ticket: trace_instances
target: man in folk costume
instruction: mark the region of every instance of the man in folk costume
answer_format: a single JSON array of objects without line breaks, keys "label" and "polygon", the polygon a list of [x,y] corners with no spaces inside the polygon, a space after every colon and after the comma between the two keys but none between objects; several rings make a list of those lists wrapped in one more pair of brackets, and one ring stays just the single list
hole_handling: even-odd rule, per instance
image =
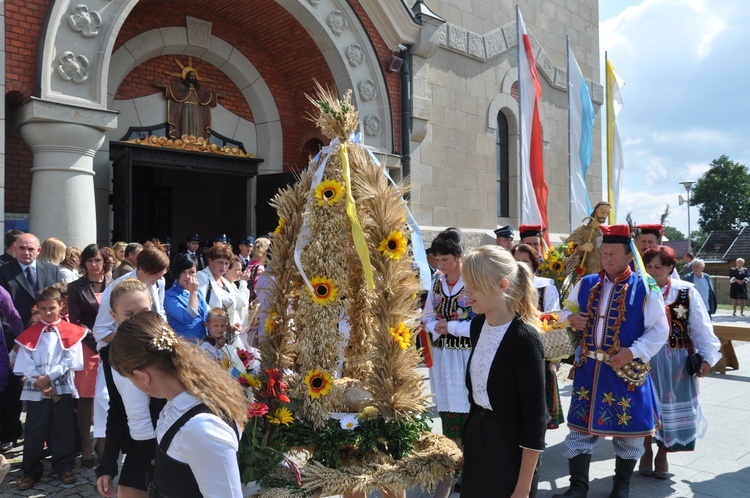
[{"label": "man in folk costume", "polygon": [[571,486],[564,494],[552,495],[559,498],[583,498],[587,496],[589,467],[594,447],[600,436],[612,436],[616,455],[616,468],[611,498],[629,497],[630,478],[637,462],[644,452],[642,445],[644,437],[652,435],[658,422],[658,410],[652,384],[648,373],[650,360],[666,342],[669,334],[669,326],[664,311],[664,300],[655,285],[647,284],[644,277],[631,270],[629,264],[632,258],[629,225],[600,225],[603,235],[601,250],[603,270],[598,274],[587,275],[573,287],[560,318],[569,321],[575,329],[582,331],[580,346],[580,362],[574,369],[574,387],[568,418],[570,432],[566,439]]},{"label": "man in folk costume", "polygon": [[543,228],[539,225],[519,225],[519,235],[520,239],[519,243],[530,245],[539,255],[541,260],[543,252],[541,242]]},{"label": "man in folk costume", "polygon": [[[657,247],[662,244],[662,238],[664,234],[664,227],[660,224],[641,224],[635,226],[634,237],[635,245],[641,256],[649,249]],[[671,273],[670,278],[679,280],[680,277],[675,268]],[[631,269],[635,269],[632,263],[631,264]]]}]

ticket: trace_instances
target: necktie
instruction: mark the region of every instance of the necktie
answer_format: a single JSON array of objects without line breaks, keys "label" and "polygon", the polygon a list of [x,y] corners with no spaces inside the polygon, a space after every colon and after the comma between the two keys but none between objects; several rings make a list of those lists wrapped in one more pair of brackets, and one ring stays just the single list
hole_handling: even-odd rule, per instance
[{"label": "necktie", "polygon": [[39,289],[38,288],[36,269],[29,265],[26,269],[26,278],[31,288],[33,294],[36,295]]}]

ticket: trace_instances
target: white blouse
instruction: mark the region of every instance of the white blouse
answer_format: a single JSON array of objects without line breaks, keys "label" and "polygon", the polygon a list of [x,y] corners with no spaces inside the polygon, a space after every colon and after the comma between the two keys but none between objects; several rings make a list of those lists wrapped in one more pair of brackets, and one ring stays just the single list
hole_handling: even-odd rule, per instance
[{"label": "white blouse", "polygon": [[[195,416],[182,426],[173,439],[167,451],[168,456],[180,462],[188,464],[195,477],[204,498],[242,498],[242,488],[237,458],[238,440],[235,431],[216,415],[207,413],[202,413]],[[159,417],[156,428],[157,444],[161,440],[170,427],[187,411],[200,403],[199,399],[184,391],[166,403]]]},{"label": "white blouse", "polygon": [[474,350],[470,365],[470,374],[473,399],[476,404],[488,410],[492,410],[487,390],[487,383],[490,370],[498,349],[512,321],[507,323],[496,326],[491,326],[485,321],[481,333]]}]

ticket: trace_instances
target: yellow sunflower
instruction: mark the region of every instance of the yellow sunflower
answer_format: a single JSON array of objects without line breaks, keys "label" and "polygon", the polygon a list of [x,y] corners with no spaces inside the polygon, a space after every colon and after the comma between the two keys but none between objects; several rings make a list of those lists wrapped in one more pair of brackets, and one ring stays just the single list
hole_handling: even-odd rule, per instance
[{"label": "yellow sunflower", "polygon": [[560,272],[564,269],[564,265],[561,260],[556,260],[552,262],[550,266],[552,271],[556,272]]},{"label": "yellow sunflower", "polygon": [[402,350],[406,350],[409,346],[410,342],[410,331],[406,325],[402,322],[400,322],[397,327],[392,327],[389,329],[394,342],[396,342]]},{"label": "yellow sunflower", "polygon": [[273,424],[282,425],[288,425],[294,422],[294,418],[293,418],[292,413],[288,408],[284,407],[280,407],[275,411],[273,415],[268,415],[267,417],[269,422]]},{"label": "yellow sunflower", "polygon": [[340,200],[344,193],[344,187],[340,182],[333,180],[327,180],[322,182],[315,188],[315,195],[318,202],[318,206],[323,206],[324,204],[328,204],[328,206],[333,206]]},{"label": "yellow sunflower", "polygon": [[273,233],[275,235],[279,235],[285,225],[286,221],[284,218],[280,218],[277,226]]},{"label": "yellow sunflower", "polygon": [[308,393],[312,399],[316,399],[329,394],[333,385],[333,379],[327,372],[315,369],[308,371],[304,379],[304,383],[308,389]]},{"label": "yellow sunflower", "polygon": [[314,295],[309,286],[308,285],[307,291],[314,303],[322,305],[326,305],[332,303],[337,296],[338,290],[332,279],[325,277],[315,277],[310,280],[311,285],[314,290]]},{"label": "yellow sunflower", "polygon": [[565,253],[567,257],[568,256],[572,255],[575,250],[576,247],[574,242],[569,242],[571,243],[568,243],[565,249]]},{"label": "yellow sunflower", "polygon": [[269,335],[274,332],[275,325],[274,321],[277,314],[273,311],[270,311],[268,315],[265,320],[264,327],[264,332]]},{"label": "yellow sunflower", "polygon": [[380,242],[378,249],[384,256],[393,260],[398,260],[402,258],[406,252],[407,248],[407,241],[403,234],[398,230],[393,230],[386,238]]}]

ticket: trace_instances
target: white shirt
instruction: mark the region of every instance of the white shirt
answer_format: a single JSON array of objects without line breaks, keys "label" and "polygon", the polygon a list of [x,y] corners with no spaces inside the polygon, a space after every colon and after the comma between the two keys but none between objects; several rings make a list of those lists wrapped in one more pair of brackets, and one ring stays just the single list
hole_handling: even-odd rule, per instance
[{"label": "white shirt", "polygon": [[[20,345],[12,372],[17,375],[26,377],[23,390],[19,399],[30,401],[41,401],[44,397],[41,390],[32,386],[38,376],[48,375],[56,390],[56,394],[72,394],[74,398],[78,397],[74,382],[74,376],[72,372],[83,369],[83,355],[82,346],[80,341],[68,350],[63,349],[59,334],[56,329],[53,331],[41,333],[35,351]],[[64,380],[60,378],[68,374]]]},{"label": "white shirt", "polygon": [[[238,440],[235,431],[214,414],[201,413],[195,416],[182,426],[173,439],[167,451],[168,456],[180,462],[188,464],[195,477],[204,498],[242,498],[242,488],[237,458]],[[170,427],[187,411],[201,402],[185,390],[168,402],[160,414],[156,429],[157,443],[161,440]]]},{"label": "white shirt", "polygon": [[[721,343],[714,333],[713,327],[710,316],[702,299],[693,284],[680,280],[671,280],[671,284],[669,292],[666,297],[665,302],[667,304],[673,303],[678,297],[679,290],[688,288],[690,303],[688,319],[689,335],[695,347],[701,355],[704,361],[708,362],[712,367],[717,363],[722,356],[720,352],[721,347]],[[667,288],[662,288],[663,292]]]},{"label": "white shirt", "polygon": [[[426,330],[431,334],[432,340],[436,340],[442,335],[435,332],[435,327],[438,321],[433,304],[434,297],[433,286],[431,286],[428,293],[422,318],[422,322],[425,326]],[[458,337],[470,337],[470,320],[449,320],[447,323],[448,334]],[[464,284],[460,276],[453,288],[449,290],[447,280],[443,274],[437,275],[441,283],[443,293],[447,296],[455,296],[461,292],[464,287]]]},{"label": "white shirt", "polygon": [[544,295],[543,309],[539,311],[547,312],[550,311],[555,311],[560,309],[560,302],[559,293],[552,279],[541,277],[534,275],[533,278],[533,284],[538,289],[545,288]]},{"label": "white shirt", "polygon": [[[639,359],[644,362],[649,361],[661,348],[667,341],[669,334],[669,326],[664,309],[664,301],[660,292],[651,289],[647,290],[647,298],[644,303],[644,313],[643,334],[628,348],[632,352],[634,359]],[[607,308],[611,299],[614,284],[606,274],[602,282],[601,298],[598,312],[600,316],[606,316]],[[604,320],[596,320],[596,334],[595,343],[600,346],[604,333]],[[570,293],[566,301],[577,302],[581,281],[578,281]],[[566,321],[572,312],[566,308],[560,314],[560,321]],[[629,301],[632,290],[629,288],[625,299]]]},{"label": "white shirt", "polygon": [[[196,278],[199,284],[199,290],[204,296],[208,296],[207,301],[210,308],[224,308],[226,309],[232,325],[236,323],[241,323],[241,319],[235,299],[235,295],[229,287],[234,285],[227,280],[223,276],[217,281],[211,272],[209,267],[196,273]],[[208,289],[210,285],[211,291],[209,296]]]},{"label": "white shirt", "polygon": [[485,409],[492,410],[487,390],[487,383],[490,370],[498,349],[512,321],[507,323],[496,326],[491,326],[485,321],[480,335],[473,353],[470,365],[470,374],[472,390],[472,395],[475,403]]},{"label": "white shirt", "polygon": [[[106,288],[102,294],[96,320],[92,331],[97,343],[98,350],[107,344],[101,340],[109,335],[116,332],[118,324],[110,314],[110,297],[112,290],[117,283],[127,279],[137,279],[137,269],[126,274],[115,280]],[[164,280],[162,277],[155,285],[148,286],[157,311],[166,322],[166,316],[163,305],[164,297]]]}]

